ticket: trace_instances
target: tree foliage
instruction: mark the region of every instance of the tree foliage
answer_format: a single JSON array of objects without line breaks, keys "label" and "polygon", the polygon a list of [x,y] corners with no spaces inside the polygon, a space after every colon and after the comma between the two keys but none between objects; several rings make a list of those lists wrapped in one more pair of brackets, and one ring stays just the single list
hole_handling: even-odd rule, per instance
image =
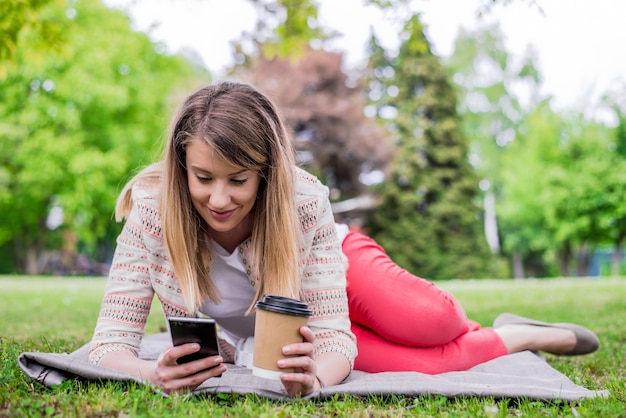
[{"label": "tree foliage", "polygon": [[309,51],[298,60],[283,58],[266,59],[261,57],[248,67],[236,70],[239,77],[250,82],[274,99],[294,132],[300,163],[319,175],[333,191],[332,196],[337,199],[353,197],[365,192],[365,185],[358,179],[361,174],[384,168],[391,156],[391,145],[387,138],[387,133],[363,113],[365,102],[359,81],[351,78],[342,71],[343,58],[341,54],[324,51]]},{"label": "tree foliage", "polygon": [[488,26],[469,33],[461,29],[452,55],[447,61],[447,66],[461,92],[459,110],[463,117],[464,130],[471,141],[472,160],[482,178],[489,180],[487,194],[495,195],[499,236],[503,242],[503,253],[512,256],[514,276],[586,275],[592,251],[602,245],[612,244],[619,251],[620,205],[614,203],[623,189],[619,175],[609,169],[620,164],[612,147],[620,148],[610,137],[607,128],[576,113],[555,113],[551,108],[549,99],[541,99],[539,92],[541,77],[535,65],[535,53],[530,47],[524,56],[516,59],[507,52],[499,26]]},{"label": "tree foliage", "polygon": [[[626,162],[617,152],[615,138],[605,126],[589,120],[579,113],[561,114],[554,113],[546,100],[524,122],[519,131],[518,138],[505,150],[503,196],[497,208],[502,224],[504,244],[508,251],[520,253],[531,269],[526,272],[526,276],[551,276],[557,274],[568,276],[587,274],[590,251],[602,245],[620,245],[620,238],[624,233],[624,210],[623,197],[626,192]],[[550,267],[558,265],[558,270]]]},{"label": "tree foliage", "polygon": [[446,66],[458,88],[459,94],[458,110],[462,117],[463,130],[470,142],[470,160],[480,176],[485,208],[484,226],[486,235],[492,252],[512,256],[514,267],[514,275],[518,275],[519,253],[507,254],[500,245],[499,220],[496,215],[495,206],[501,197],[503,160],[502,151],[516,139],[518,127],[525,116],[538,102],[541,77],[535,65],[536,57],[533,49],[529,47],[523,57],[513,57],[506,49],[502,32],[497,23],[471,31],[460,29],[455,41],[453,54],[446,60]]},{"label": "tree foliage", "polygon": [[[611,275],[618,275],[620,272],[620,267],[624,258],[623,254],[626,237],[626,204],[623,198],[624,194],[622,191],[625,187],[626,180],[624,177],[624,170],[616,170],[610,171],[613,175],[619,177],[615,183],[610,189],[613,193],[611,195],[611,201],[616,210],[612,215],[610,222],[612,226],[611,241],[613,245],[613,253],[611,263]],[[626,160],[626,83],[621,83],[614,91],[607,94],[605,100],[616,116],[617,124],[613,130],[614,146],[612,150],[617,166],[621,167]]]},{"label": "tree foliage", "polygon": [[[248,59],[260,57],[271,59],[275,57],[298,59],[308,51],[312,43],[317,43],[318,48],[329,35],[318,23],[318,8],[315,0],[250,0],[256,6],[258,17],[254,32],[244,32],[242,39],[235,43],[235,55],[239,64],[244,64]],[[249,51],[244,50],[247,43]]]},{"label": "tree foliage", "polygon": [[[319,176],[331,189],[331,199],[344,199],[360,195],[366,188],[359,178],[361,174],[384,168],[391,155],[390,145],[385,131],[363,113],[365,104],[359,79],[345,73],[342,68],[343,58],[341,54],[318,49],[329,36],[318,24],[316,2],[308,0],[292,0],[264,1],[254,0],[260,13],[255,33],[245,35],[235,47],[238,63],[231,71],[236,77],[250,82],[262,90],[275,100],[295,134],[296,144],[300,163]],[[243,46],[246,41],[251,42],[247,52]]]},{"label": "tree foliage", "polygon": [[377,105],[379,115],[388,117],[386,122],[396,137],[397,155],[392,163],[390,180],[380,187],[382,202],[375,212],[368,226],[377,240],[398,264],[422,276],[437,279],[483,277],[491,274],[486,242],[481,232],[481,212],[477,200],[478,180],[467,158],[469,145],[462,133],[456,107],[456,94],[440,61],[431,51],[418,15],[414,15],[407,21],[402,36],[403,42],[396,57],[390,58],[379,49],[377,40],[372,39],[371,86],[379,91]]},{"label": "tree foliage", "polygon": [[482,178],[488,179],[496,190],[499,185],[499,177],[502,167],[501,150],[515,139],[517,127],[528,111],[535,107],[539,99],[539,89],[541,77],[536,67],[536,54],[530,47],[522,57],[515,59],[505,48],[503,34],[497,24],[473,31],[460,30],[455,42],[453,54],[446,60],[446,65],[459,89],[459,111],[463,119],[463,128],[471,144],[472,162],[477,168]]},{"label": "tree foliage", "polygon": [[[0,39],[0,61],[7,60],[15,53],[20,33],[26,28],[32,31],[37,31],[43,41],[41,45],[47,48],[59,46],[59,37],[62,32],[62,27],[59,23],[49,19],[42,19],[38,12],[47,4],[54,0],[12,0],[0,2]],[[2,67],[0,64],[0,71]]]},{"label": "tree foliage", "polygon": [[[461,91],[459,102],[438,58],[432,55],[418,16],[410,16],[400,36],[403,41],[397,55],[385,51],[372,36],[370,65],[364,74],[348,75],[342,70],[342,55],[321,50],[333,33],[319,25],[315,0],[250,0],[258,6],[259,20],[254,32],[247,34],[234,47],[239,76],[257,85],[276,100],[297,136],[299,156],[337,192],[333,197],[346,198],[363,192],[360,173],[384,167],[391,154],[386,136],[395,137],[396,154],[386,183],[378,189],[383,201],[368,225],[376,238],[399,264],[426,278],[477,277],[493,274],[481,229],[481,212],[477,182],[487,178],[496,193],[500,230],[505,252],[523,260],[527,275],[582,274],[590,251],[599,246],[614,246],[613,273],[617,271],[626,233],[625,185],[626,133],[623,101],[614,107],[619,123],[613,131],[578,114],[555,114],[547,101],[540,103],[536,92],[540,81],[532,49],[521,61],[514,61],[505,49],[497,26],[460,34],[454,55],[445,63]],[[97,0],[19,0],[0,2],[0,198],[0,249],[0,269],[35,270],[47,249],[59,247],[71,237],[102,260],[119,229],[111,220],[116,193],[134,169],[153,160],[173,107],[172,96],[183,83],[179,99],[209,74],[184,59],[165,55],[163,46],[150,42],[147,36],[130,31],[128,17],[102,7]],[[368,0],[381,8],[395,8],[396,16],[406,16],[411,0]],[[485,0],[479,14],[511,0]],[[63,212],[61,224],[50,224],[51,213]],[[363,114],[376,115],[387,133]],[[526,101],[520,100],[520,85],[527,91]],[[468,162],[468,155],[478,171],[478,177]],[[363,90],[371,102],[364,104]]]},{"label": "tree foliage", "polygon": [[[68,7],[62,2],[53,2],[40,9],[41,19],[61,22],[63,26],[63,46],[59,51],[37,49],[42,40],[40,31],[24,28],[8,68],[0,93],[0,131],[3,139],[0,145],[0,210],[3,214],[0,230],[0,244],[10,243],[19,270],[36,272],[46,248],[59,246],[66,233],[71,233],[93,253],[105,237],[109,243],[119,227],[112,223],[112,213],[117,193],[132,170],[153,160],[157,150],[157,144],[167,124],[172,105],[168,100],[177,85],[184,81],[196,84],[200,78],[209,78],[204,70],[193,68],[182,58],[168,56],[145,35],[132,32],[126,15],[106,9],[96,0],[84,0]],[[60,208],[63,212],[62,225],[45,225],[52,208]]]}]

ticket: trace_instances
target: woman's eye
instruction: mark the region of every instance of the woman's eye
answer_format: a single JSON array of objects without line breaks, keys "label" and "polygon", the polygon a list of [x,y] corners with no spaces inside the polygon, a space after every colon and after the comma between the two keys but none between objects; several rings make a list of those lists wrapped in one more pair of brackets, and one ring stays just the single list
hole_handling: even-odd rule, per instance
[{"label": "woman's eye", "polygon": [[197,175],[195,176],[200,183],[205,183],[210,181],[210,178]]},{"label": "woman's eye", "polygon": [[247,179],[231,179],[231,182],[238,185],[242,185],[246,183]]}]

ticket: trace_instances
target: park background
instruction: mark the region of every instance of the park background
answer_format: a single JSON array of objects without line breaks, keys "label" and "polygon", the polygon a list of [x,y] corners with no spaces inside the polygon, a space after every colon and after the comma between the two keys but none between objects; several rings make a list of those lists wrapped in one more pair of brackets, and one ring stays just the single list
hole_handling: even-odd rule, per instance
[{"label": "park background", "polygon": [[[323,17],[330,0],[228,0],[19,0],[0,2],[0,336],[0,416],[134,416],[469,416],[606,416],[623,417],[626,389],[624,377],[626,316],[623,250],[626,140],[624,83],[620,71],[621,2],[570,0],[566,11],[553,0],[441,0],[444,19],[430,19],[428,1],[363,1],[377,17],[354,46],[342,50],[340,34],[362,19],[358,9],[341,11],[334,27]],[[590,356],[560,357],[546,355],[550,365],[584,388],[610,391],[610,396],[568,403],[527,399],[447,398],[433,394],[413,398],[391,396],[339,397],[328,402],[297,401],[278,403],[252,396],[162,397],[147,386],[70,380],[50,389],[24,375],[16,360],[24,351],[70,353],[90,341],[98,312],[120,223],[115,222],[112,210],[121,187],[140,167],[158,159],[172,112],[193,88],[222,78],[252,82],[275,99],[296,136],[299,162],[329,185],[336,216],[374,235],[401,265],[453,293],[471,318],[487,327],[500,312],[509,311],[554,322],[573,321],[593,329],[600,336],[601,348]],[[164,23],[183,9],[200,17],[178,31],[203,42],[178,45],[152,25],[157,8]],[[507,40],[511,25],[522,26],[540,44],[518,47]],[[164,332],[166,324],[159,306],[152,306],[146,333]],[[211,33],[215,19],[233,26],[227,39]],[[433,43],[444,24],[451,35],[444,54],[441,43]],[[472,24],[457,32],[458,13]],[[228,55],[216,64],[207,59],[226,49]],[[236,16],[250,12],[243,30]],[[554,73],[555,60],[564,68]]]},{"label": "park background", "polygon": [[[532,44],[512,54],[495,14],[515,7],[547,19],[549,8],[536,1],[477,1],[471,30],[459,27],[447,56],[436,55],[421,18],[420,1],[372,1],[362,3],[379,12],[380,23],[372,22],[357,59],[337,47],[342,28],[325,27],[318,19],[319,5],[313,1],[248,1],[244,10],[214,2],[170,0],[170,9],[212,5],[210,16],[228,22],[235,9],[255,19],[228,42],[232,59],[224,68],[210,70],[198,50],[182,46],[175,51],[157,36],[158,23],[139,31],[137,15],[142,6],[152,11],[160,3],[83,0],[30,0],[4,3],[2,42],[0,46],[0,159],[0,273],[106,275],[121,225],[113,220],[114,202],[121,187],[138,168],[158,159],[169,119],[184,96],[201,84],[228,78],[252,83],[276,100],[295,135],[299,163],[329,186],[337,218],[372,234],[400,265],[420,276],[433,279],[620,275],[624,272],[623,245],[626,234],[626,128],[626,85],[622,79],[570,86],[574,97],[589,97],[567,106],[544,88],[537,47]],[[191,38],[203,40],[205,57],[220,40],[190,26]],[[593,55],[585,55],[593,45],[581,44],[581,60],[593,60]],[[562,39],[564,57],[577,48]],[[601,38],[597,50],[613,40]],[[579,27],[581,31],[593,31],[592,25]]]}]

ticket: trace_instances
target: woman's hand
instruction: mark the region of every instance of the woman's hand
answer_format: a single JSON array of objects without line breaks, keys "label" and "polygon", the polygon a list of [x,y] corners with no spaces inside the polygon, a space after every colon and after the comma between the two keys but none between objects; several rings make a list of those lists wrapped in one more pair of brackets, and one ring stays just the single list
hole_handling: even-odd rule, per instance
[{"label": "woman's hand", "polygon": [[320,384],[317,378],[317,366],[313,358],[313,342],[315,337],[310,328],[304,326],[300,328],[300,332],[305,342],[286,345],[282,350],[284,355],[295,356],[285,359],[278,360],[278,368],[295,368],[295,372],[291,373],[282,373],[280,378],[285,388],[291,397],[302,396],[308,395],[320,389]]},{"label": "woman's hand", "polygon": [[207,379],[218,376],[225,372],[228,368],[223,363],[222,356],[212,356],[182,364],[176,364],[179,357],[199,351],[200,346],[194,343],[190,343],[170,348],[161,353],[157,361],[151,377],[149,380],[154,384],[160,387],[165,393],[184,392],[192,391],[194,389]]}]

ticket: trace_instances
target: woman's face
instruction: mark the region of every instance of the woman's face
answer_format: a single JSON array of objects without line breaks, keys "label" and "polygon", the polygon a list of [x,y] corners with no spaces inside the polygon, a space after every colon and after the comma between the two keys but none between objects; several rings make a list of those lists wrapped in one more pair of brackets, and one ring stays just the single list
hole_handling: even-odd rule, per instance
[{"label": "woman's face", "polygon": [[188,185],[192,201],[194,206],[206,223],[213,239],[226,249],[231,251],[250,235],[252,227],[252,212],[256,199],[261,177],[253,172],[231,164],[214,152],[203,140],[193,140],[186,146],[186,161]]}]

